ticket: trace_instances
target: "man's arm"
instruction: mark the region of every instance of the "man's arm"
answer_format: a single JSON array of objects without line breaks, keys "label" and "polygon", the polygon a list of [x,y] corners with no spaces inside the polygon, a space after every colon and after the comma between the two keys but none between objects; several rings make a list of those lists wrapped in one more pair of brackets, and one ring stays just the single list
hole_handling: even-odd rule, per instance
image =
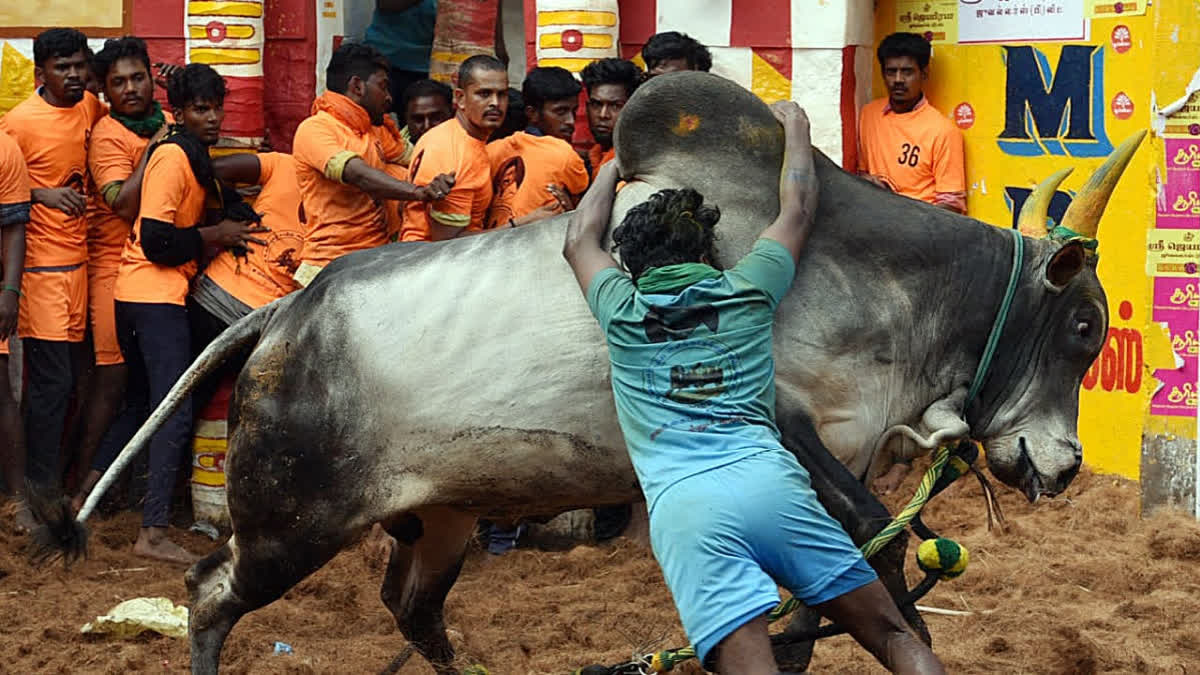
[{"label": "man's arm", "polygon": [[581,289],[586,294],[594,276],[606,268],[618,266],[616,261],[601,244],[611,217],[616,185],[619,177],[616,162],[609,162],[600,169],[591,187],[586,193],[569,220],[563,253],[574,272]]},{"label": "man's arm", "polygon": [[951,129],[940,136],[934,146],[933,171],[935,182],[935,194],[933,205],[960,214],[966,214],[966,186],[963,135],[956,129]]},{"label": "man's arm", "polygon": [[59,210],[73,217],[78,217],[84,214],[86,207],[86,197],[69,186],[59,188],[35,188],[31,190],[31,200],[33,204],[40,204],[53,209]]},{"label": "man's arm", "polygon": [[140,192],[145,170],[150,154],[150,149],[168,133],[169,125],[164,123],[156,133],[152,136],[135,169],[120,185],[118,192],[109,204],[115,214],[127,222],[132,223],[137,217],[140,206]]},{"label": "man's arm", "polygon": [[772,112],[783,126],[785,135],[785,152],[780,183],[780,212],[777,218],[763,233],[760,237],[774,239],[788,249],[794,259],[798,259],[810,233],[815,212],[818,188],[811,146],[809,122],[805,113],[795,102],[783,101],[771,106]]},{"label": "man's arm", "polygon": [[[6,340],[14,334],[17,326],[19,301],[25,252],[25,224],[27,213],[24,220],[0,226],[0,249],[3,253],[2,269],[3,277],[0,283],[0,340]],[[4,381],[1,376],[0,381]]]},{"label": "man's arm", "polygon": [[259,185],[261,180],[261,163],[257,155],[248,153],[238,153],[215,158],[212,163],[214,172],[219,179],[227,183],[245,185]]},{"label": "man's arm", "polygon": [[374,168],[357,156],[347,161],[341,173],[342,182],[355,186],[377,200],[424,201],[432,201],[444,198],[449,192],[454,183],[454,173],[437,175],[427,186],[420,186],[393,178],[385,172]]}]

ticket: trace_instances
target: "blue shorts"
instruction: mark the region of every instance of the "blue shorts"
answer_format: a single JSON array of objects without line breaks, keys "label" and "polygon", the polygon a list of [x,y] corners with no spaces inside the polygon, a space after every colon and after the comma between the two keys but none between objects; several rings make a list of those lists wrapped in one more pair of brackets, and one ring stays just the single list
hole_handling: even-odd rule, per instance
[{"label": "blue shorts", "polygon": [[827,513],[811,487],[809,475],[792,455],[781,448],[762,452],[682,480],[663,491],[649,519],[651,544],[687,633],[702,663],[721,640],[749,621],[772,609],[781,600],[776,586],[783,586],[808,606],[823,603],[878,579],[842,527]]}]

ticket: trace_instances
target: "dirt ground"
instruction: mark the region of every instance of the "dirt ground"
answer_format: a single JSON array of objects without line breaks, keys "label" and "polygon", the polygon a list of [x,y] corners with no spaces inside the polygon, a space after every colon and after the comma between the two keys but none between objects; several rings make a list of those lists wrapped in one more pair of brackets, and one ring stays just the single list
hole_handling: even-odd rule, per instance
[{"label": "dirt ground", "polygon": [[[921,604],[972,613],[967,616],[927,615],[936,650],[953,673],[1186,673],[1200,670],[1200,633],[1194,616],[1200,601],[1200,526],[1183,515],[1161,515],[1145,521],[1138,518],[1137,484],[1083,472],[1064,496],[1031,507],[1016,493],[1001,489],[1001,501],[1009,523],[1006,533],[987,532],[978,484],[964,482],[929,506],[926,521],[944,536],[955,538],[969,549],[972,563],[963,578],[941,583]],[[633,542],[620,540],[613,544],[561,552],[519,550],[498,558],[474,548],[447,603],[447,622],[464,663],[481,662],[493,673],[565,673],[588,663],[615,663],[639,652],[686,643],[652,555]],[[65,572],[60,564],[36,571],[24,561],[25,538],[11,533],[11,515],[3,515],[0,548],[0,673],[77,673],[184,672],[189,661],[186,641],[157,636],[119,642],[80,635],[80,626],[123,600],[140,596],[165,596],[180,604],[187,601],[181,569],[136,559],[128,551],[139,520],[134,513],[93,523],[91,558]],[[248,616],[233,630],[223,653],[224,671],[232,673],[375,673],[405,645],[377,594],[382,572],[368,563],[363,546],[346,551],[275,604]],[[816,673],[877,673],[883,670],[844,636],[820,643],[811,670]],[[433,671],[416,656],[400,672],[411,675]],[[189,534],[185,542],[195,550],[210,550],[212,542]],[[295,653],[275,656],[271,649],[276,640],[291,644]]]}]

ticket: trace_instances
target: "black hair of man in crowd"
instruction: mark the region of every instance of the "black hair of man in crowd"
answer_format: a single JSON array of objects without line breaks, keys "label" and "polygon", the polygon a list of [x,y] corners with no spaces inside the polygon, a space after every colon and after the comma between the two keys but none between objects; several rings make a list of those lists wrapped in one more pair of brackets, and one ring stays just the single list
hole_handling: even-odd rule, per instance
[{"label": "black hair of man in crowd", "polygon": [[929,41],[919,34],[908,32],[898,32],[889,35],[882,40],[877,50],[877,58],[882,68],[887,59],[897,57],[911,57],[922,71],[928,67],[931,57],[932,49]]},{"label": "black hair of man in crowd", "polygon": [[635,282],[647,269],[681,263],[700,262],[715,266],[715,227],[720,218],[720,210],[714,206],[704,205],[703,196],[692,188],[661,190],[628,211],[622,222],[613,232],[613,251],[619,252],[621,262]]},{"label": "black hair of man in crowd", "polygon": [[425,132],[452,117],[454,113],[453,90],[446,84],[429,79],[422,79],[412,83],[404,90],[401,110],[403,126],[408,129],[411,142],[415,143]]},{"label": "black hair of man in crowd", "polygon": [[486,54],[476,54],[464,60],[457,71],[456,83],[457,89],[464,89],[472,83],[478,72],[507,72],[506,66],[496,57]]},{"label": "black hair of man in crowd", "polygon": [[93,70],[103,87],[111,68],[119,61],[125,59],[131,59],[141,62],[144,66],[147,73],[151,73],[151,64],[146,45],[142,39],[134,36],[127,36],[107,40],[100,52],[95,54],[92,61]]},{"label": "black hair of man in crowd", "polygon": [[86,36],[80,31],[69,28],[54,28],[42,32],[35,38],[33,47],[35,67],[45,67],[49,59],[70,57],[79,52],[89,53]]},{"label": "black hair of man in crowd", "polygon": [[675,31],[668,31],[652,35],[640,51],[647,69],[647,78],[660,74],[685,70],[708,72],[712,66],[712,57],[710,51],[703,44],[686,34]]},{"label": "black hair of man in crowd", "polygon": [[568,142],[573,139],[579,94],[583,87],[570,72],[560,67],[536,67],[528,72],[523,84],[522,91],[524,102],[524,111],[531,126],[537,127],[542,134],[560,138]]},{"label": "black hair of man in crowd", "polygon": [[326,86],[328,90],[345,96],[366,110],[373,125],[383,124],[383,117],[392,105],[389,76],[390,65],[384,56],[373,46],[363,43],[344,43],[333,52],[326,70]]},{"label": "black hair of man in crowd", "polygon": [[581,78],[588,93],[587,108],[589,127],[594,139],[603,149],[612,148],[613,133],[620,111],[642,81],[642,71],[631,61],[613,58],[594,61],[581,71]]}]

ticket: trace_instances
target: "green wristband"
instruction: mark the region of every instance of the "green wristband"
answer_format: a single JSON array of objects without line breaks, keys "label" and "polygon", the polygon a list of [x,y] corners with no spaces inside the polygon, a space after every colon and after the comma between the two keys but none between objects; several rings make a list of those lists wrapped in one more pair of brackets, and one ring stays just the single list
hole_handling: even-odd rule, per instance
[{"label": "green wristband", "polygon": [[23,295],[20,289],[20,287],[9,284],[4,284],[0,290],[1,291],[11,291],[17,294],[18,298]]}]

